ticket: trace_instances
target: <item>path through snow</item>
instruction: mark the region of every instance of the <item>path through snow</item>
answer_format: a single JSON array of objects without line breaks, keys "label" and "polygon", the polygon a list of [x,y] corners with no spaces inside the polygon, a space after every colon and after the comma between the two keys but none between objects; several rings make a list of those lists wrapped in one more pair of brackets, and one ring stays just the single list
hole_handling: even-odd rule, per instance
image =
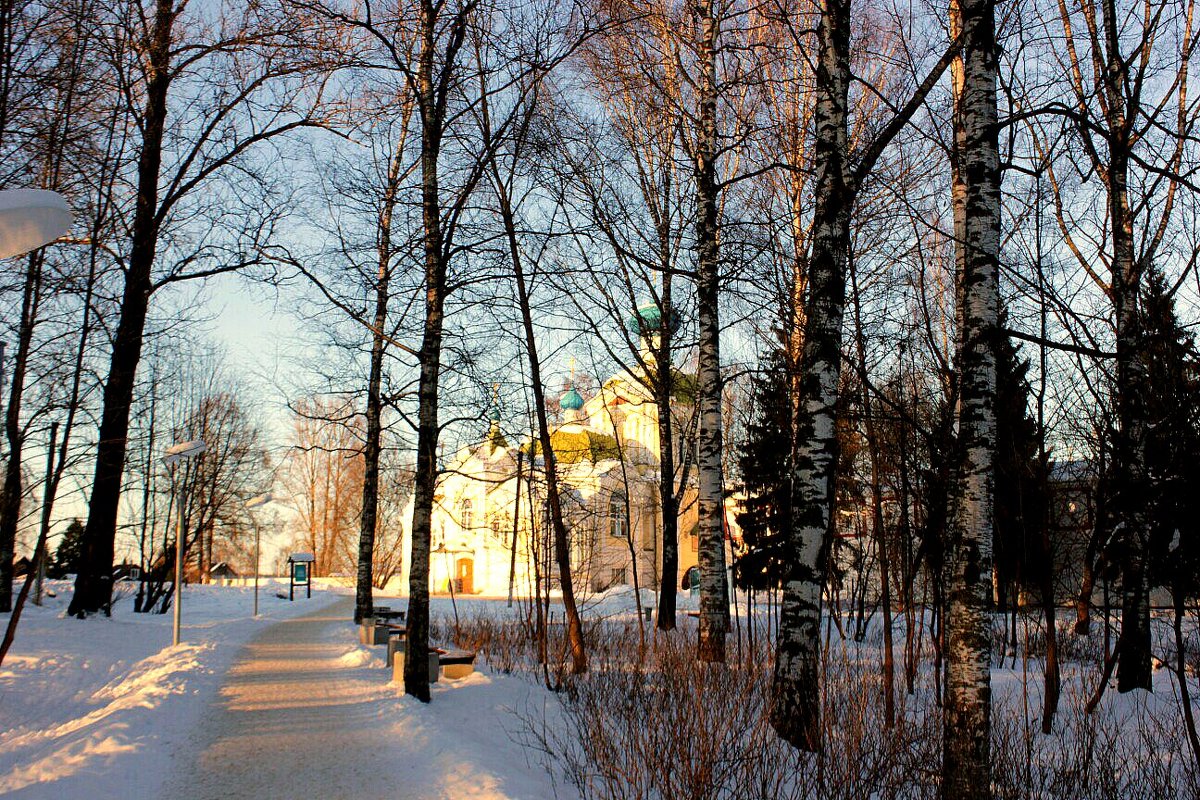
[{"label": "path through snow", "polygon": [[350,799],[399,798],[544,798],[556,794],[545,770],[528,764],[527,753],[513,740],[521,724],[514,712],[536,702],[538,690],[516,679],[475,675],[464,681],[438,684],[430,706],[402,696],[389,682],[377,648],[373,652],[351,642],[350,598],[310,614],[273,625],[246,646],[196,728],[191,747],[175,753],[175,772],[163,787],[163,799],[222,800],[233,797]]}]

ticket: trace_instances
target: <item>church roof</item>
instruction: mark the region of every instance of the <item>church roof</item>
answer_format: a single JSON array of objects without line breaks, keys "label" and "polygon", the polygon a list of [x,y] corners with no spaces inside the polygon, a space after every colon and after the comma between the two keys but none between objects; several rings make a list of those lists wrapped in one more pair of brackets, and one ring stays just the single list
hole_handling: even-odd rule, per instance
[{"label": "church roof", "polygon": [[563,396],[560,401],[560,407],[564,410],[578,410],[582,408],[584,404],[583,396],[572,386]]},{"label": "church roof", "polygon": [[[630,394],[630,391],[621,389],[623,385],[629,386],[637,400],[648,401],[652,400],[649,388],[640,376],[641,370],[637,369],[636,374],[624,373],[611,377],[604,384],[604,388],[617,395]],[[672,399],[677,403],[688,405],[695,405],[698,388],[698,381],[695,375],[676,368],[672,366]]]},{"label": "church roof", "polygon": [[[662,309],[656,303],[648,303],[637,308],[627,321],[628,328],[633,333],[639,336],[647,336],[659,333],[663,327]],[[681,321],[679,314],[672,309],[669,315],[670,323],[670,329],[672,333],[678,331]]]},{"label": "church roof", "polygon": [[[602,460],[619,458],[620,450],[615,437],[585,429],[572,431],[559,429],[550,434],[551,446],[559,463],[572,464],[584,461],[597,462]],[[532,451],[535,456],[541,453],[540,441],[534,440],[532,444]]]}]

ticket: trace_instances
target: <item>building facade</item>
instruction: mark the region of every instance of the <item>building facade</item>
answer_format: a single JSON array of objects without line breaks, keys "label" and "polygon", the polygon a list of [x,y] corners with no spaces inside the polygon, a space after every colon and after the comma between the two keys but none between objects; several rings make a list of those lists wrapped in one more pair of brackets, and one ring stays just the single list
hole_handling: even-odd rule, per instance
[{"label": "building facade", "polygon": [[[586,398],[573,382],[558,401],[559,413],[551,432],[564,518],[570,541],[573,582],[576,590],[598,592],[619,584],[657,589],[662,569],[662,514],[659,499],[659,442],[658,409],[642,375],[636,370],[624,370],[603,382]],[[553,590],[559,581],[546,498],[544,460],[535,436],[511,440],[503,431],[498,414],[494,411],[488,432],[480,441],[462,449],[442,467],[433,506],[430,592],[494,596],[531,594],[536,582]],[[676,458],[694,451],[695,410],[690,377],[679,372],[672,411]],[[697,562],[695,480],[682,487],[678,524],[679,562],[675,583]],[[651,336],[643,342],[643,362],[650,363]],[[408,563],[401,572],[402,587],[408,588]],[[404,553],[410,553],[410,531],[405,531]],[[411,522],[411,507],[404,520]]]}]

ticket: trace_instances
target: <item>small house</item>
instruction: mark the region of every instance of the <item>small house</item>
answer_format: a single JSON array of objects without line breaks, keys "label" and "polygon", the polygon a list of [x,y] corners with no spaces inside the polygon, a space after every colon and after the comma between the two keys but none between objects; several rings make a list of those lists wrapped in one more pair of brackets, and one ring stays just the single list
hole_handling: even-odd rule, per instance
[{"label": "small house", "polygon": [[227,562],[223,561],[213,565],[208,574],[210,582],[216,582],[225,585],[229,582],[240,577],[239,573]]}]

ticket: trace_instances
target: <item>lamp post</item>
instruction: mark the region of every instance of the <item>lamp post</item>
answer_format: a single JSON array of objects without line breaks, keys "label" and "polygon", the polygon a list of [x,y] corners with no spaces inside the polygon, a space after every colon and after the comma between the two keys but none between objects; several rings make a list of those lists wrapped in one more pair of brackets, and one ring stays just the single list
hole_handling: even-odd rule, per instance
[{"label": "lamp post", "polygon": [[[259,566],[260,562],[260,529],[256,515],[250,514],[254,524],[255,542],[254,592],[254,603],[253,616],[258,617]],[[272,501],[272,494],[268,492],[253,498],[246,502],[245,507],[250,510],[261,507]]]},{"label": "lamp post", "polygon": [[175,479],[175,463],[202,454],[206,449],[206,444],[201,440],[194,440],[173,445],[165,451],[162,460],[171,472],[171,478],[175,496],[176,516],[176,553],[173,625],[173,645],[180,644],[183,566],[185,533],[183,523],[182,493]]}]

